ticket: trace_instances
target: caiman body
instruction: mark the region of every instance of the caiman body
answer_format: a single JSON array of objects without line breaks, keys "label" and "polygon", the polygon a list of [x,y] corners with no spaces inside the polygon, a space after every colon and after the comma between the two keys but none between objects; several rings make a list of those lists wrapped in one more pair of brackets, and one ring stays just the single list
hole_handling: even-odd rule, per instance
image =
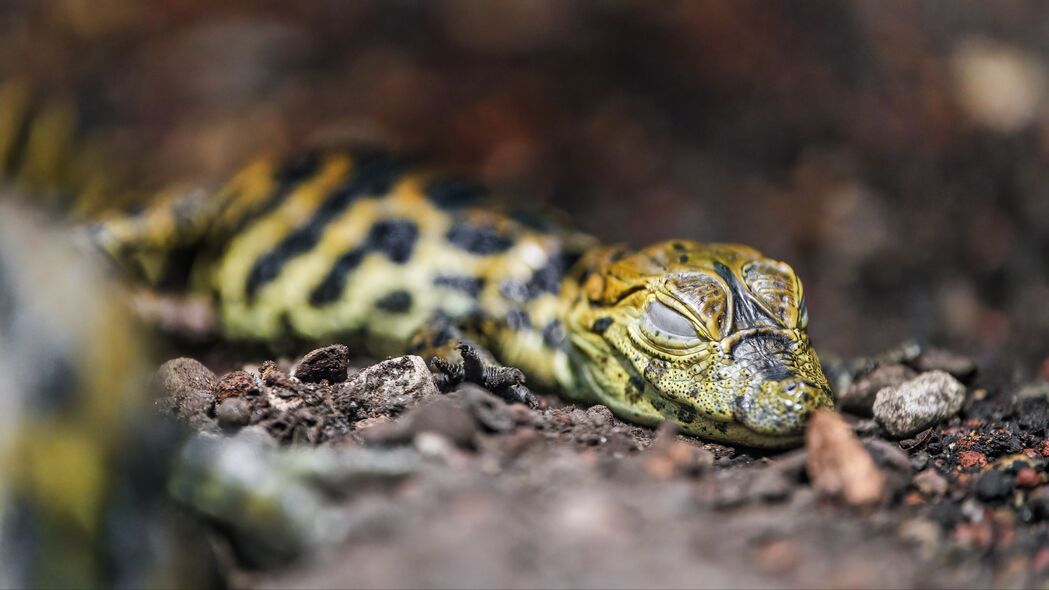
[{"label": "caiman body", "polygon": [[790,446],[799,440],[808,414],[832,403],[828,386],[806,332],[807,318],[801,284],[791,268],[746,246],[670,241],[642,249],[602,246],[590,237],[535,216],[497,210],[482,187],[378,152],[333,149],[310,152],[284,161],[263,159],[247,167],[219,191],[169,198],[136,215],[112,218],[97,225],[94,235],[104,249],[155,288],[205,295],[215,313],[220,336],[234,340],[348,342],[377,355],[403,353],[421,332],[452,323],[504,364],[522,369],[533,386],[556,390],[580,402],[605,404],[622,417],[645,425],[669,420],[688,433],[727,442],[764,447]]}]

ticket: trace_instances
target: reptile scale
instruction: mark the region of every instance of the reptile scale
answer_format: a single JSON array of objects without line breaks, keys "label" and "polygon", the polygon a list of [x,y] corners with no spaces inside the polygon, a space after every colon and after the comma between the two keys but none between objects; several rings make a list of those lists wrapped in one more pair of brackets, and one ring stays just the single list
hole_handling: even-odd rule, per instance
[{"label": "reptile scale", "polygon": [[219,191],[176,192],[137,215],[110,218],[96,225],[93,234],[103,249],[155,291],[203,295],[214,313],[217,335],[237,342],[342,341],[377,355],[424,352],[450,358],[458,354],[451,344],[462,339],[485,351],[485,358],[523,370],[529,384],[557,391],[576,402],[605,404],[621,417],[644,425],[669,420],[688,433],[711,439],[760,447],[782,447],[798,443],[809,414],[832,403],[829,387],[806,332],[807,316],[801,283],[790,267],[746,246],[674,240],[641,249],[601,245],[588,236],[531,216],[505,214],[487,206],[494,202],[480,186],[378,151],[335,149],[308,151],[284,161],[266,157],[246,167]]}]

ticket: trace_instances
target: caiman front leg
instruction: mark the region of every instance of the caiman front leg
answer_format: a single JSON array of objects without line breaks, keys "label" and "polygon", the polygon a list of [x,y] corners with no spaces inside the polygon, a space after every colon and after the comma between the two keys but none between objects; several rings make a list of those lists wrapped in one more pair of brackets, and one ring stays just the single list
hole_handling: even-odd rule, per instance
[{"label": "caiman front leg", "polygon": [[440,390],[446,393],[463,383],[472,383],[483,387],[509,403],[523,403],[535,409],[546,405],[525,386],[525,376],[519,369],[499,365],[492,353],[478,343],[477,339],[468,337],[462,327],[442,317],[431,325],[420,330],[411,340],[410,352],[429,359],[429,365]]}]

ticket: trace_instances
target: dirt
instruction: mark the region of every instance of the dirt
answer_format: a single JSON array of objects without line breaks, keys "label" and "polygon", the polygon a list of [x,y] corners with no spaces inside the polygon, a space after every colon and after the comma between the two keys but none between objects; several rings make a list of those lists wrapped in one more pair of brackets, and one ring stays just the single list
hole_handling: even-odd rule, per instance
[{"label": "dirt", "polygon": [[[471,383],[441,395],[420,358],[402,356],[348,374],[344,381],[325,378],[309,384],[268,362],[248,371],[233,371],[216,380],[204,366],[184,359],[169,362],[159,373],[175,414],[197,430],[221,430],[226,438],[250,426],[263,429],[282,448],[325,452],[313,458],[413,451],[422,461],[409,475],[378,487],[336,494],[339,518],[351,523],[345,532],[291,551],[292,559],[252,561],[227,557],[228,583],[241,587],[363,586],[778,587],[815,586],[907,587],[978,587],[990,585],[1042,585],[1049,581],[1049,384],[1038,382],[1015,388],[986,389],[958,357],[937,352],[908,359],[912,371],[945,369],[944,358],[971,382],[960,414],[904,440],[891,439],[877,422],[861,416],[828,412],[813,419],[806,447],[772,453],[708,443],[662,428],[654,430],[621,422],[604,406],[581,408],[548,396],[541,408],[509,403]],[[235,547],[245,539],[228,531],[244,524],[228,523],[214,534]],[[333,351],[324,349],[308,354],[293,373],[301,375],[308,359],[331,359]],[[868,363],[856,382],[865,384],[879,363]],[[261,528],[282,539],[313,537]]]}]

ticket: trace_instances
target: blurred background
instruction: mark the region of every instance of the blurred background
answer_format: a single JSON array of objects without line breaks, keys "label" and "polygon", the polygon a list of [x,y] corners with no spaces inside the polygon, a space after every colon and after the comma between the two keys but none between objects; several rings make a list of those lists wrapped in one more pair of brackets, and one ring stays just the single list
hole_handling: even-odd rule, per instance
[{"label": "blurred background", "polygon": [[371,139],[470,172],[512,197],[564,209],[581,228],[609,241],[643,243],[671,238],[748,243],[795,266],[805,282],[814,340],[825,357],[874,353],[911,338],[965,352],[1005,379],[1049,376],[1049,16],[1045,2],[868,0],[791,2],[455,0],[440,1],[6,0],[0,9],[0,74],[29,75],[49,92],[77,95],[85,125],[106,133],[135,183],[148,189],[176,179],[220,179],[260,151],[277,152],[329,138]]}]

